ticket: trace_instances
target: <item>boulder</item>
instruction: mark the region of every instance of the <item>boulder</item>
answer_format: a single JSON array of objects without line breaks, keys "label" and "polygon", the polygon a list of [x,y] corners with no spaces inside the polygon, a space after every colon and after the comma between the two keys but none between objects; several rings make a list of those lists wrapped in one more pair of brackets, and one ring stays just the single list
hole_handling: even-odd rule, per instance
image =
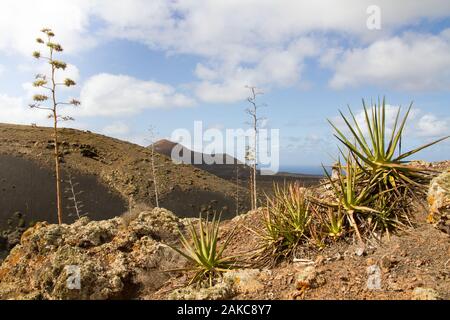
[{"label": "boulder", "polygon": [[171,274],[160,271],[183,267],[185,263],[184,259],[163,242],[174,241],[178,236],[178,227],[183,227],[177,217],[165,209],[157,208],[140,213],[133,221],[126,224],[120,217],[102,221],[90,221],[86,216],[70,225],[59,225],[44,223],[38,223],[24,232],[18,245],[14,247],[0,267],[0,299],[128,299],[137,297],[139,292],[144,286],[142,279],[151,279],[155,290],[162,286]]},{"label": "boulder", "polygon": [[321,286],[325,283],[325,279],[321,273],[317,269],[314,265],[306,265],[308,266],[296,267],[295,283],[294,283],[297,290],[303,290],[309,288],[317,288]]},{"label": "boulder", "polygon": [[259,291],[265,288],[260,278],[262,272],[258,269],[241,269],[239,270],[235,270],[229,271],[224,274],[224,281],[232,284],[236,292],[245,294],[252,293]]},{"label": "boulder", "polygon": [[182,288],[177,289],[171,292],[168,296],[168,300],[223,300],[232,298],[235,294],[232,284],[228,282],[224,281],[220,281],[220,282],[210,287],[200,287],[193,285]]},{"label": "boulder", "polygon": [[168,299],[173,300],[218,300],[229,299],[237,295],[254,293],[264,289],[263,279],[268,276],[268,270],[262,271],[258,269],[239,269],[227,271],[223,274],[221,280],[212,286],[200,286],[199,284],[195,284],[182,288],[174,290],[168,295]]},{"label": "boulder", "polygon": [[428,221],[435,224],[438,228],[445,232],[450,233],[450,171],[446,171],[441,174],[437,177],[432,180],[428,193],[429,212]]},{"label": "boulder", "polygon": [[412,293],[412,300],[440,300],[440,297],[438,293],[434,289],[430,288],[429,288],[418,287],[414,289]]}]

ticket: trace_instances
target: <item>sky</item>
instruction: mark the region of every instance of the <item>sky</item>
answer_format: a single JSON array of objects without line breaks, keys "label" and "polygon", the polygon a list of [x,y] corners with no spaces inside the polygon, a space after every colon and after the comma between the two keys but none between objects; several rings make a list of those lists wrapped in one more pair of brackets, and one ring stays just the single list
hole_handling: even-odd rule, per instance
[{"label": "sky", "polygon": [[[74,88],[61,90],[58,94],[59,99],[78,98],[82,103],[78,108],[65,107],[60,112],[72,116],[77,120],[62,125],[104,134],[146,146],[152,140],[147,128],[153,126],[157,138],[170,138],[174,131],[181,128],[193,130],[195,121],[202,121],[204,128],[228,129],[247,128],[248,86],[257,86],[264,94],[258,96],[263,127],[280,130],[279,148],[281,167],[329,165],[337,154],[337,143],[327,118],[342,126],[338,110],[346,110],[348,104],[360,118],[363,98],[369,101],[385,96],[388,106],[388,114],[392,119],[399,105],[404,108],[414,101],[404,140],[405,150],[450,134],[450,2],[446,0],[374,0],[315,1],[215,0],[136,0],[118,1],[96,0],[13,0],[1,0],[0,5],[0,122],[24,124],[50,125],[45,111],[28,109],[32,95],[38,92],[31,85],[35,74],[48,72],[48,65],[32,58],[32,51],[42,49],[35,40],[43,27],[51,27],[56,35],[55,40],[65,48],[59,59],[68,62],[67,70],[58,75],[59,79],[70,77],[78,83]],[[416,155],[421,159],[432,161],[450,159],[450,141],[446,141]]]}]

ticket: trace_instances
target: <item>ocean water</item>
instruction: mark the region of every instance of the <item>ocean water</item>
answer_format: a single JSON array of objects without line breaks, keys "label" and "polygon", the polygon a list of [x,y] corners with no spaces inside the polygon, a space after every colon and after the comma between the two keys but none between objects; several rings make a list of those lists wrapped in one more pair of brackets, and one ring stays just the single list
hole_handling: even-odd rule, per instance
[{"label": "ocean water", "polygon": [[[324,170],[322,166],[318,165],[319,166],[280,166],[279,172],[284,172],[301,174],[318,175],[324,175]],[[325,167],[329,173],[331,171],[331,167],[329,167],[325,166]]]}]

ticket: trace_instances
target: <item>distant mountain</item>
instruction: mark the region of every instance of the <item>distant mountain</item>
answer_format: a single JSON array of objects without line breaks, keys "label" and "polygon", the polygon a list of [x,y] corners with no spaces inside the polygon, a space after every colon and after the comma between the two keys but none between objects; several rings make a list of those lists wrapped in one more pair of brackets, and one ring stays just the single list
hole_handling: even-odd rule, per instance
[{"label": "distant mountain", "polygon": [[[222,159],[224,164],[207,164],[203,160],[201,164],[193,164],[193,166],[210,173],[229,182],[235,183],[237,174],[239,178],[239,185],[247,188],[249,183],[251,168],[227,154],[218,154],[217,158]],[[274,183],[282,184],[295,182],[305,186],[316,185],[322,177],[319,175],[315,175],[295,173],[281,172],[274,175],[260,175],[259,170],[257,181],[259,193],[263,200],[265,194],[272,194]],[[178,151],[180,157],[186,154],[186,159],[193,162],[194,158],[203,159],[204,154],[193,151],[177,143],[164,139],[154,143],[155,151],[168,157],[171,158],[172,150]],[[227,159],[231,164],[226,164]]]},{"label": "distant mountain", "polygon": [[[164,139],[154,142],[153,146],[155,151],[168,157],[174,161],[192,165],[198,168],[213,174],[219,177],[227,179],[234,176],[238,173],[241,178],[248,177],[250,168],[237,159],[227,154],[218,154],[208,155],[194,151],[180,144]],[[213,156],[217,163],[210,164],[205,161],[206,156]],[[172,152],[176,147],[174,157],[172,159]],[[200,159],[200,163],[194,163],[199,162]]]},{"label": "distant mountain", "polygon": [[[190,154],[189,159],[187,162],[182,161],[183,163],[188,164],[192,164],[195,158],[202,159],[206,156],[212,156],[208,155],[191,150],[180,144],[171,141],[166,139],[162,139],[153,144],[156,152],[163,154],[171,158],[172,154],[172,150],[176,147],[180,150],[176,150],[176,156],[181,158],[174,158],[177,159],[184,159],[186,154]],[[211,154],[215,159],[220,160],[222,164],[243,164],[239,160],[227,154]],[[206,164],[204,161],[200,164]],[[185,157],[188,158],[188,156]]]}]

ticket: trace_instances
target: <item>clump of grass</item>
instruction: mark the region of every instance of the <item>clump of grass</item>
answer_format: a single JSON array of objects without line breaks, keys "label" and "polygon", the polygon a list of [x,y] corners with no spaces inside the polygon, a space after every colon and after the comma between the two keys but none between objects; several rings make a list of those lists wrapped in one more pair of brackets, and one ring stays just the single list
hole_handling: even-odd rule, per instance
[{"label": "clump of grass", "polygon": [[259,262],[266,265],[275,263],[282,258],[293,256],[296,247],[302,242],[308,240],[309,229],[309,225],[311,221],[310,204],[305,193],[305,189],[296,184],[290,184],[292,185],[280,187],[279,185],[274,185],[274,197],[267,197],[267,205],[265,209],[264,224],[262,230],[255,231],[261,240],[261,246],[259,254]]},{"label": "clump of grass", "polygon": [[220,215],[217,219],[215,214],[210,222],[208,218],[203,219],[200,214],[199,225],[197,229],[191,221],[188,226],[189,241],[180,230],[180,239],[183,249],[172,246],[172,248],[186,258],[189,262],[190,266],[182,270],[195,272],[188,285],[195,283],[201,283],[205,281],[212,287],[213,281],[224,272],[237,267],[237,261],[235,257],[225,256],[224,252],[233,236],[234,232],[230,233],[223,244],[220,247],[218,243],[220,223]]}]

